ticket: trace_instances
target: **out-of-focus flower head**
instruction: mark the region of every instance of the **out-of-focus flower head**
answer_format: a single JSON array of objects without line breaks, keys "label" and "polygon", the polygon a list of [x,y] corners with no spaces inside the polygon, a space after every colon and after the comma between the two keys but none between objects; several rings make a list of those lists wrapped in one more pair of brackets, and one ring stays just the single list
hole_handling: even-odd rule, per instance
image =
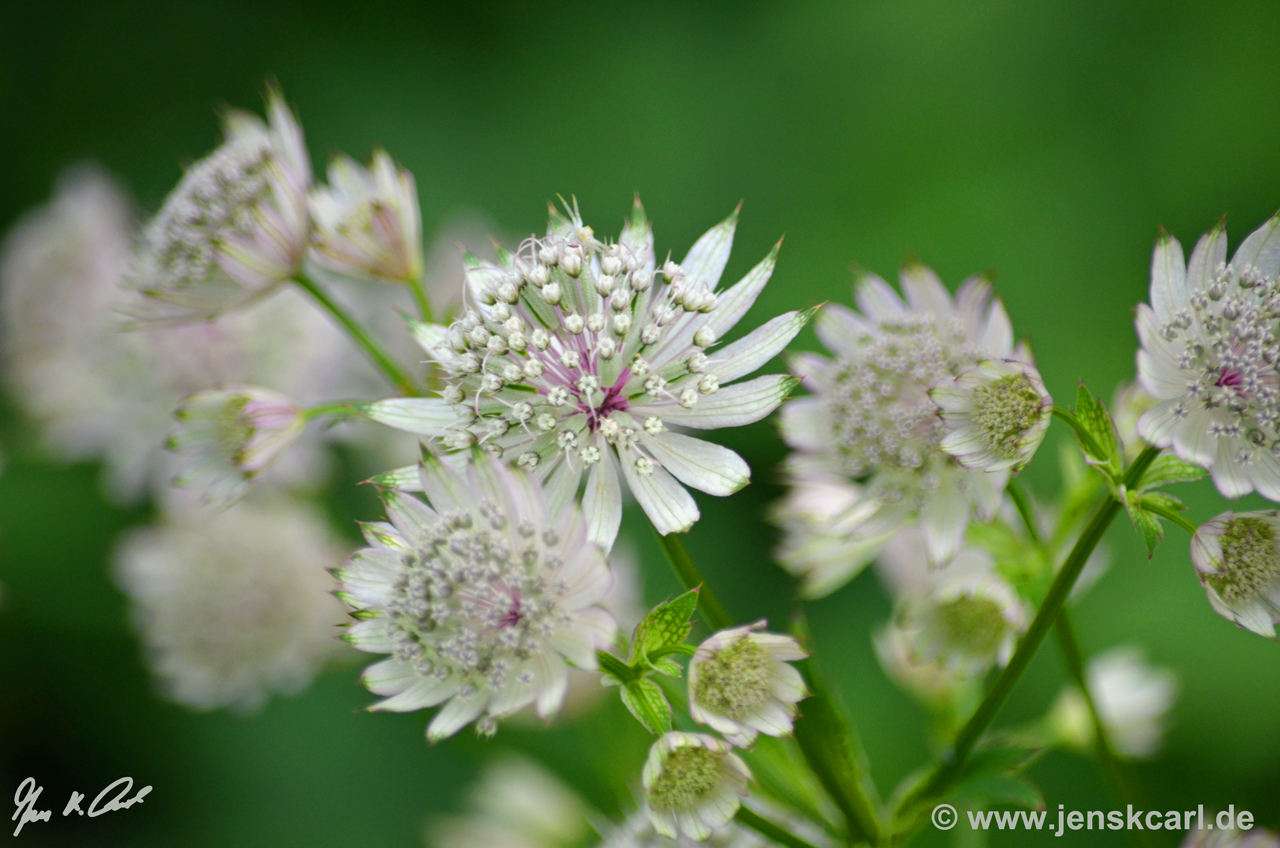
[{"label": "out-of-focus flower head", "polygon": [[[794,493],[775,515],[788,536],[778,554],[784,566],[803,579],[803,592],[812,598],[831,592],[858,573],[899,528],[917,523],[923,528],[931,561],[945,564],[959,549],[972,513],[989,519],[998,508],[1009,470],[970,470],[940,449],[947,432],[930,393],[984,360],[1010,360],[1029,365],[1030,353],[1021,345],[1014,349],[1012,326],[1000,302],[992,300],[989,283],[976,277],[965,282],[953,299],[932,271],[914,261],[901,271],[905,302],[879,277],[864,274],[854,291],[861,314],[836,304],[825,307],[816,323],[817,336],[838,359],[809,354],[794,355],[791,366],[813,393],[786,406],[779,418],[783,437],[796,452],[787,466]],[[835,537],[824,524],[837,521],[842,531]],[[852,482],[866,476],[865,486]]]},{"label": "out-of-focus flower head", "polygon": [[368,410],[376,420],[437,438],[453,450],[480,443],[545,481],[554,508],[572,499],[586,473],[583,507],[593,539],[608,548],[616,536],[623,511],[620,475],[661,534],[687,531],[700,515],[685,485],[723,497],[747,484],[751,471],[739,455],[718,445],[671,431],[671,426],[706,429],[745,425],[765,417],[782,402],[796,381],[785,375],[769,375],[730,385],[731,381],[752,373],[779,353],[807,321],[812,312],[792,312],[775,318],[737,342],[713,351],[714,345],[740,320],[766,284],[774,268],[776,249],[735,286],[716,294],[715,290],[731,249],[737,212],[703,236],[680,264],[670,261],[656,268],[651,228],[638,201],[617,243],[599,240],[573,207],[563,216],[554,212],[545,238],[527,238],[515,255],[503,254],[497,265],[473,264],[468,281],[476,306],[449,327],[420,325],[417,332],[429,356],[442,367],[447,385],[441,398],[401,401],[394,416],[379,417],[380,404]]},{"label": "out-of-focus flower head", "polygon": [[[1167,716],[1176,698],[1177,684],[1173,672],[1149,666],[1141,649],[1135,646],[1119,646],[1095,657],[1087,664],[1086,679],[1112,750],[1120,756],[1137,759],[1152,757],[1160,750],[1166,728]],[[1069,687],[1059,696],[1050,713],[1051,726],[1062,741],[1086,751],[1091,751],[1096,742],[1094,724],[1086,701],[1078,689]]]},{"label": "out-of-focus flower head", "polygon": [[333,271],[351,276],[405,283],[418,281],[423,271],[421,220],[415,183],[412,174],[396,165],[386,151],[376,150],[368,169],[341,153],[332,159],[328,171],[329,185],[314,188],[310,200],[315,227],[312,238],[315,261]]},{"label": "out-of-focus flower head", "polygon": [[[1189,831],[1180,848],[1280,848],[1280,836],[1266,829],[1256,829],[1242,830],[1235,828],[1226,829],[1202,830],[1197,828]],[[1207,811],[1204,815],[1206,821],[1213,821],[1214,815]]]},{"label": "out-of-focus flower head", "polygon": [[1239,626],[1274,640],[1276,623],[1280,623],[1280,510],[1241,513],[1227,512],[1201,525],[1193,537],[1191,545],[1191,559],[1213,609]]},{"label": "out-of-focus flower head", "polygon": [[649,817],[655,830],[669,838],[682,836],[704,842],[713,832],[730,824],[747,792],[751,772],[728,743],[708,735],[673,732],[665,734],[652,745],[642,776]]},{"label": "out-of-focus flower head", "polygon": [[1051,420],[1053,403],[1033,365],[1015,361],[983,361],[963,372],[950,383],[942,383],[929,394],[939,407],[944,426],[949,431],[940,444],[941,449],[958,460],[964,468],[991,471],[1009,470],[1015,473],[1028,462],[1042,441]]},{"label": "out-of-focus flower head", "polygon": [[591,810],[579,795],[543,767],[532,761],[515,755],[508,754],[487,766],[469,793],[466,814],[439,819],[428,826],[428,835],[432,848],[585,848],[592,834],[590,823]]},{"label": "out-of-focus flower head", "polygon": [[444,704],[427,728],[428,739],[439,741],[479,718],[478,732],[492,734],[497,720],[533,703],[543,719],[556,714],[565,697],[569,662],[584,670],[596,668],[595,650],[609,647],[617,625],[600,605],[612,582],[602,551],[587,539],[585,522],[577,508],[550,511],[543,490],[527,475],[509,470],[483,450],[472,455],[464,473],[453,470],[432,453],[424,452],[419,479],[430,505],[407,493],[389,490],[382,494],[390,522],[366,525],[369,547],[357,552],[336,574],[342,584],[339,596],[351,606],[357,619],[343,638],[359,650],[393,655],[365,670],[363,684],[383,698],[369,709],[404,712]]},{"label": "out-of-focus flower head", "polygon": [[307,686],[317,671],[342,646],[337,639],[343,608],[330,594],[333,585],[326,569],[342,559],[344,551],[314,509],[288,500],[248,501],[219,514],[203,510],[176,511],[161,524],[132,531],[120,542],[116,554],[116,580],[130,599],[133,617],[144,643],[151,667],[168,698],[197,709],[231,708],[242,712],[254,709],[275,692],[294,693]]},{"label": "out-of-focus flower head", "polygon": [[1254,491],[1273,501],[1280,501],[1280,339],[1275,333],[1280,302],[1280,216],[1275,216],[1243,241],[1228,264],[1226,260],[1227,238],[1222,223],[1201,238],[1186,262],[1180,243],[1168,234],[1162,234],[1153,253],[1149,304],[1138,305],[1137,330],[1142,344],[1136,359],[1141,386],[1159,402],[1140,417],[1137,428],[1143,439],[1160,448],[1171,447],[1180,459],[1208,468],[1221,495],[1234,499]]},{"label": "out-of-focus flower head", "polygon": [[303,410],[287,396],[254,386],[233,386],[200,392],[187,398],[174,414],[178,424],[166,443],[170,449],[184,455],[184,466],[173,481],[178,487],[202,489],[208,502],[222,506],[229,505],[244,496],[254,479],[300,438],[306,423]]},{"label": "out-of-focus flower head", "polygon": [[1126,461],[1130,461],[1137,456],[1146,445],[1138,433],[1138,422],[1140,417],[1156,405],[1158,401],[1153,397],[1137,382],[1129,382],[1118,385],[1113,397],[1111,413],[1120,440],[1125,453]]},{"label": "out-of-focus flower head", "polygon": [[130,286],[145,296],[145,302],[131,310],[144,320],[175,321],[209,318],[268,294],[298,271],[308,245],[311,226],[307,195],[313,177],[301,130],[279,91],[272,86],[267,93],[268,123],[240,110],[228,111],[224,122],[225,142],[217,150],[191,166],[150,223],[145,227],[129,277]]}]

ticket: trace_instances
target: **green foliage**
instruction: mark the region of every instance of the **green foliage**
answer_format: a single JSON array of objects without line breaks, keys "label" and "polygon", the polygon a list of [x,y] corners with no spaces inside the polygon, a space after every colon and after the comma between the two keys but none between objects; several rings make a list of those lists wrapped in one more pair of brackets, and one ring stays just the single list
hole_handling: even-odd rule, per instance
[{"label": "green foliage", "polygon": [[1121,473],[1123,465],[1119,439],[1113,422],[1104,404],[1090,393],[1082,381],[1077,392],[1075,418],[1080,426],[1075,430],[1082,449],[1088,457],[1090,464],[1094,465],[1113,478]]},{"label": "green foliage", "polygon": [[1205,475],[1205,470],[1199,466],[1184,461],[1169,453],[1165,453],[1155,459],[1144,474],[1138,487],[1145,490],[1177,482],[1192,482],[1200,479]]},{"label": "green foliage", "polygon": [[631,659],[633,663],[670,648],[682,644],[692,628],[692,618],[697,610],[698,590],[693,589],[675,598],[661,603],[648,613],[636,628],[631,651]]},{"label": "green foliage", "polygon": [[621,689],[622,702],[636,719],[653,734],[660,735],[672,730],[672,709],[660,687],[654,681],[641,677],[624,685]]}]

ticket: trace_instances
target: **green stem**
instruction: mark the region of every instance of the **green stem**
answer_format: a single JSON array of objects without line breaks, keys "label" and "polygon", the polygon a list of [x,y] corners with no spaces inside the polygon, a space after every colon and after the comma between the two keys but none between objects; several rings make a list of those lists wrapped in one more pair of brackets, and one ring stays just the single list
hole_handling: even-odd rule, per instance
[{"label": "green stem", "polygon": [[812,844],[796,836],[780,826],[765,818],[745,806],[740,806],[735,818],[739,823],[756,831],[775,843],[792,848],[816,848]]},{"label": "green stem", "polygon": [[434,323],[433,311],[428,300],[421,276],[409,280],[409,286],[413,295],[422,321],[426,323]]},{"label": "green stem", "polygon": [[641,674],[621,659],[606,651],[598,651],[596,655],[599,667],[603,671],[626,683],[638,678]]},{"label": "green stem", "polygon": [[1032,506],[1025,492],[1015,479],[1011,479],[1005,489],[1013,502],[1022,520],[1031,541],[1038,547],[1042,547],[1042,541],[1036,523]]},{"label": "green stem", "polygon": [[1095,457],[1102,457],[1106,455],[1093,436],[1077,419],[1071,412],[1055,405],[1052,410],[1052,414],[1069,425],[1075,432],[1077,436],[1084,445],[1088,453]]},{"label": "green stem", "polygon": [[699,589],[698,607],[703,617],[712,630],[721,630],[734,626],[734,621],[708,586],[689,555],[681,539],[679,534],[658,535],[658,538],[670,562],[686,589]]},{"label": "green stem", "polygon": [[357,413],[353,405],[360,401],[340,401],[319,405],[305,409],[302,413],[304,419],[308,421],[326,415],[355,416]]},{"label": "green stem", "polygon": [[1151,513],[1164,518],[1176,524],[1191,535],[1194,536],[1198,530],[1197,526],[1180,514],[1163,506],[1144,499],[1141,503],[1141,508]]},{"label": "green stem", "polygon": [[389,380],[394,385],[406,395],[413,396],[420,393],[408,377],[400,368],[365,331],[353,317],[330,297],[323,289],[306,275],[300,272],[293,278],[298,285],[305,290],[327,311],[335,318]]},{"label": "green stem", "polygon": [[[1057,575],[1029,628],[1019,642],[1012,658],[1002,670],[974,713],[957,734],[943,760],[920,787],[905,798],[902,807],[924,798],[934,797],[945,791],[961,771],[966,759],[1026,669],[1056,619],[1090,555],[1121,508],[1121,504],[1114,496],[1108,495],[1107,499],[1099,504]],[[1126,472],[1123,483],[1128,486],[1137,481],[1160,452],[1159,448],[1147,447]]]},{"label": "green stem", "polygon": [[[1063,610],[1057,620],[1055,630],[1066,667],[1071,678],[1083,695],[1093,724],[1096,752],[1119,800],[1138,809],[1146,809],[1145,798],[1135,777],[1127,766],[1115,753],[1087,680],[1083,658],[1068,610]],[[1141,845],[1158,846],[1161,842],[1146,831],[1133,833],[1133,838]]]}]

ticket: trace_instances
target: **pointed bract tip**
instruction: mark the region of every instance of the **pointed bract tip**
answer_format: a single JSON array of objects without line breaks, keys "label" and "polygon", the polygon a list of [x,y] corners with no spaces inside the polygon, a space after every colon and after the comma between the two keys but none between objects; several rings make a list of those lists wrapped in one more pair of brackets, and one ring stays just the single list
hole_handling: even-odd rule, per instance
[{"label": "pointed bract tip", "polygon": [[1222,215],[1209,231],[1210,234],[1218,234],[1225,230],[1227,216],[1225,212]]},{"label": "pointed bract tip", "polygon": [[732,212],[722,223],[724,225],[736,226],[743,203],[741,199]]}]

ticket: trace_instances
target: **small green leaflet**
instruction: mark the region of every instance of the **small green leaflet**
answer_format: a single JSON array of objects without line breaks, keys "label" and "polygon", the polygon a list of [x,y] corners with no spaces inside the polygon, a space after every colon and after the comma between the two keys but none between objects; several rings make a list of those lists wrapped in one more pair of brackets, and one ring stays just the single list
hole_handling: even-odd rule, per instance
[{"label": "small green leaflet", "polygon": [[1155,459],[1144,474],[1138,488],[1143,489],[1153,488],[1177,482],[1187,482],[1199,480],[1204,476],[1205,470],[1199,466],[1184,461],[1169,453],[1165,453]]},{"label": "small green leaflet", "polygon": [[[1145,496],[1139,491],[1125,492],[1124,502],[1129,515],[1135,527],[1142,535],[1147,549],[1149,560],[1153,557],[1156,547],[1163,537],[1163,528],[1158,518],[1153,514],[1142,508],[1142,501],[1147,497],[1158,497],[1156,496]],[[1175,509],[1181,509],[1179,504]]]},{"label": "small green leaflet", "polygon": [[634,717],[647,729],[655,735],[661,735],[672,730],[672,710],[661,688],[654,681],[644,678],[626,684],[621,691],[622,701]]},{"label": "small green leaflet", "polygon": [[664,648],[681,644],[688,635],[692,627],[691,620],[696,611],[699,590],[695,589],[660,604],[650,611],[636,629],[632,649],[632,661]]},{"label": "small green leaflet", "polygon": [[1092,396],[1082,381],[1078,389],[1075,414],[1078,421],[1096,444],[1091,446],[1081,438],[1081,445],[1086,454],[1093,460],[1093,464],[1104,466],[1109,473],[1118,474],[1121,469],[1119,442],[1114,425],[1102,401]]}]

